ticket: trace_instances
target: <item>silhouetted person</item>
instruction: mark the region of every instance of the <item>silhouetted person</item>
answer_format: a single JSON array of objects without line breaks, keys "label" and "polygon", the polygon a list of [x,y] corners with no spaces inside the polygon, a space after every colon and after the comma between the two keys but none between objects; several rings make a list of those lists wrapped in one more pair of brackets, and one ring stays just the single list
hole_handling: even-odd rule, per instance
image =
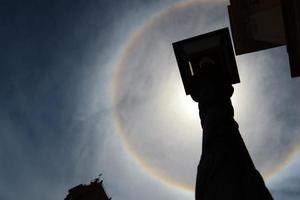
[{"label": "silhouetted person", "polygon": [[233,93],[233,88],[231,84],[223,78],[225,76],[211,63],[207,63],[202,66],[197,76],[193,77],[193,90],[191,95],[194,101],[198,102],[201,123],[203,130],[203,140],[202,153],[198,169],[196,184],[196,200],[269,200],[273,199],[265,185],[263,179],[260,174],[256,169],[253,163],[239,132],[237,123],[234,119],[234,112],[230,98]]}]

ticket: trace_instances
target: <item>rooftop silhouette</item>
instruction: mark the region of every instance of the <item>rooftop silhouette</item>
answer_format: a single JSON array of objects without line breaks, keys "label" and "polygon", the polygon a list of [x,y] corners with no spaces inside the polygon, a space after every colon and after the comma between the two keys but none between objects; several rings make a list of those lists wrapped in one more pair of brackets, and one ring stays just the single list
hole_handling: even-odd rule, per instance
[{"label": "rooftop silhouette", "polygon": [[71,188],[68,192],[69,192],[65,200],[111,200],[106,193],[106,192],[103,187],[103,180],[99,181],[99,178],[97,178],[88,185],[85,185],[81,184],[75,187]]}]

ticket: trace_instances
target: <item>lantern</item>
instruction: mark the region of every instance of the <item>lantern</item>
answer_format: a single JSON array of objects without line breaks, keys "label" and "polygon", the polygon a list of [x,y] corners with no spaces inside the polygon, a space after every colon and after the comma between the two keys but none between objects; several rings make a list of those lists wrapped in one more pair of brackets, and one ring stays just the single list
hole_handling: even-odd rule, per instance
[{"label": "lantern", "polygon": [[216,68],[214,73],[219,75],[221,74],[223,79],[233,84],[241,82],[240,81],[236,63],[230,36],[228,28],[224,28],[219,30],[208,33],[173,43],[173,47],[175,55],[181,76],[185,90],[187,95],[191,94],[192,88],[197,86],[192,85],[192,78],[197,77],[201,71],[200,69],[207,64],[213,64]]}]

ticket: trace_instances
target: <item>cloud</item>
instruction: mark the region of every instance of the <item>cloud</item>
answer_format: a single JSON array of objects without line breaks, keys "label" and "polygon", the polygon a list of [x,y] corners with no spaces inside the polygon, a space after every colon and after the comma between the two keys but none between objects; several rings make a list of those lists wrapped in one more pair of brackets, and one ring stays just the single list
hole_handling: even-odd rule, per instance
[{"label": "cloud", "polygon": [[[104,168],[105,160],[108,155],[118,160],[121,154],[103,151],[115,143],[121,145],[113,126],[111,107],[111,80],[114,70],[114,60],[130,33],[132,28],[143,22],[158,5],[154,6],[146,12],[141,10],[146,15],[140,17],[137,21],[131,24],[127,21],[131,15],[124,17],[128,11],[129,4],[125,1],[120,2],[92,1],[83,4],[79,1],[74,1],[71,6],[65,2],[30,2],[22,3],[15,1],[1,3],[2,28],[0,40],[5,50],[1,50],[0,87],[0,103],[1,107],[0,120],[0,150],[1,172],[0,189],[1,199],[18,199],[21,193],[23,199],[63,199],[69,188],[81,183],[86,183],[97,176]],[[119,179],[112,176],[109,180],[114,184],[112,189],[119,190],[115,186]],[[134,13],[134,8],[142,4],[130,1],[131,13]],[[106,167],[113,173],[117,168],[111,165]],[[124,197],[127,192],[124,188],[119,195]],[[113,140],[108,139],[114,134]],[[126,156],[126,151],[121,153]],[[125,176],[124,181],[129,177]]]},{"label": "cloud", "polygon": [[[1,32],[1,40],[6,48],[1,54],[0,85],[1,108],[0,119],[0,158],[1,164],[0,199],[16,199],[22,194],[22,199],[63,199],[68,189],[81,183],[87,183],[99,174],[103,172],[104,185],[113,199],[193,199],[193,193],[182,191],[175,187],[169,186],[140,166],[133,156],[129,155],[117,131],[112,109],[111,86],[112,79],[119,54],[135,29],[141,26],[153,15],[174,3],[170,0],[158,4],[135,1],[125,1],[119,2],[93,1],[89,4],[83,4],[76,0],[71,6],[64,2],[33,3],[19,4],[15,2],[9,3],[3,7],[3,26],[5,30]],[[153,168],[164,176],[182,183],[193,184],[197,165],[201,151],[201,131],[197,111],[188,113],[184,109],[191,101],[185,96],[171,46],[172,42],[210,31],[228,25],[225,4],[218,5],[210,4],[195,4],[194,7],[184,7],[180,10],[173,10],[155,23],[138,39],[123,64],[124,71],[116,101],[119,115],[126,130],[124,134],[138,155]],[[298,136],[299,108],[298,80],[291,81],[288,74],[287,57],[282,56],[286,50],[278,48],[270,51],[240,57],[238,61],[242,83],[236,87],[236,114],[246,141],[258,167],[267,168],[286,155]],[[279,187],[271,185],[275,194],[283,195],[292,188],[297,191],[298,180],[284,179],[279,178]],[[284,180],[288,180],[287,189],[281,187]],[[266,157],[273,162],[263,162]]]}]

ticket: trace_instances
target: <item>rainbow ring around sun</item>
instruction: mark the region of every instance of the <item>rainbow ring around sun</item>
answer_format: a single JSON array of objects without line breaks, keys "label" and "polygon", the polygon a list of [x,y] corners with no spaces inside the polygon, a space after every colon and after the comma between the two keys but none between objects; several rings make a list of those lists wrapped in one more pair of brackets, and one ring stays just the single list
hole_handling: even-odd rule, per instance
[{"label": "rainbow ring around sun", "polygon": [[[118,61],[117,68],[113,83],[114,118],[116,122],[119,136],[128,152],[139,166],[150,175],[166,185],[187,191],[193,191],[194,187],[197,167],[201,154],[202,132],[197,105],[185,94],[171,44],[180,40],[228,26],[227,2],[219,0],[200,0],[177,3],[157,14],[136,30],[132,37],[128,40]],[[283,148],[279,148],[271,142],[265,145],[272,138],[271,133],[267,133],[262,129],[257,129],[243,136],[243,129],[241,132],[256,165],[266,179],[273,177],[299,153],[299,138],[294,138]],[[242,91],[236,88],[233,101],[238,122],[249,121],[254,123],[256,119],[244,117],[251,111],[246,108],[252,104],[255,98],[245,101],[245,96],[256,95],[247,91],[246,85]],[[237,65],[243,65],[242,61]]]}]

